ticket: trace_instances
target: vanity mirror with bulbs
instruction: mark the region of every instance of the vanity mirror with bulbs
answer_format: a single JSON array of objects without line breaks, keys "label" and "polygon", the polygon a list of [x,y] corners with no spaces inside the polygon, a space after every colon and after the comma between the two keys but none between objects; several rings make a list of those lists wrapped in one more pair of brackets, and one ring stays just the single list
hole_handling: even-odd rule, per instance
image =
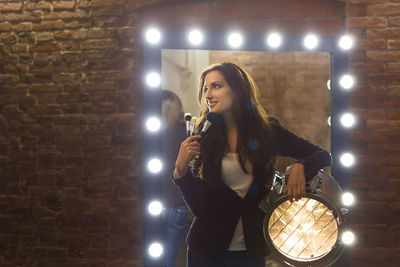
[{"label": "vanity mirror with bulbs", "polygon": [[[189,112],[194,116],[198,116],[197,92],[199,87],[199,77],[203,69],[213,63],[231,61],[246,69],[255,80],[260,90],[262,103],[268,114],[278,117],[283,125],[294,132],[329,151],[332,155],[333,163],[329,171],[343,189],[347,189],[349,168],[355,160],[349,149],[348,133],[356,118],[348,112],[349,92],[354,84],[353,77],[347,71],[347,53],[351,48],[353,40],[349,36],[325,37],[310,34],[302,36],[285,36],[273,31],[264,35],[233,33],[208,33],[197,30],[186,32],[164,32],[156,28],[148,28],[143,31],[141,87],[142,91],[142,124],[143,124],[141,193],[144,225],[145,266],[159,266],[163,251],[161,221],[162,206],[160,182],[163,161],[160,155],[161,133],[161,89],[167,89],[175,92],[182,100],[185,112]],[[290,159],[284,159],[279,162],[278,169],[282,170],[290,163]]]}]

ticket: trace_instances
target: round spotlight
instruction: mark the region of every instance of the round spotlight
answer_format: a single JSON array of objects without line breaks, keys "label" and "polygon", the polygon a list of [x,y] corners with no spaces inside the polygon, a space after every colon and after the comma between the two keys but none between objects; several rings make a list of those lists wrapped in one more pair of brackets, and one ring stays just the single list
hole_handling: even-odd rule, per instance
[{"label": "round spotlight", "polygon": [[193,30],[191,31],[190,31],[188,36],[189,42],[193,44],[194,45],[198,45],[202,43],[203,39],[203,33],[198,30]]},{"label": "round spotlight", "polygon": [[327,82],[327,86],[328,90],[331,90],[331,82],[330,78]]},{"label": "round spotlight", "polygon": [[162,162],[158,159],[154,158],[156,159],[152,159],[149,161],[147,166],[149,171],[153,173],[157,173],[161,171],[162,167]]},{"label": "round spotlight", "polygon": [[331,125],[331,116],[329,116],[327,120],[327,123],[330,127]]},{"label": "round spotlight", "polygon": [[155,117],[150,117],[152,118],[147,119],[146,124],[146,128],[151,132],[155,132],[159,130],[161,126],[161,123],[159,119]]},{"label": "round spotlight", "polygon": [[352,88],[354,84],[354,80],[352,76],[350,75],[343,75],[340,79],[339,83],[344,89],[348,89]]},{"label": "round spotlight", "polygon": [[342,234],[342,240],[344,244],[349,245],[353,244],[355,239],[355,238],[354,234],[350,231],[347,231]]},{"label": "round spotlight", "polygon": [[342,197],[342,201],[343,205],[348,206],[350,206],[354,204],[354,196],[353,194],[349,192],[344,192],[346,193],[343,193]]},{"label": "round spotlight", "polygon": [[155,28],[150,28],[152,29],[148,29],[145,34],[146,41],[151,44],[156,44],[160,42],[161,38],[161,34],[159,30]]},{"label": "round spotlight", "polygon": [[161,214],[162,210],[163,210],[163,206],[162,206],[161,202],[157,201],[152,201],[148,206],[148,210],[151,215],[156,216],[160,214]]},{"label": "round spotlight", "polygon": [[348,167],[352,166],[353,165],[355,160],[354,161],[354,156],[350,153],[344,153],[340,158],[340,160],[343,166]]},{"label": "round spotlight", "polygon": [[317,36],[313,34],[311,34],[307,35],[304,39],[304,46],[308,49],[313,49],[317,47],[319,42],[318,38]]},{"label": "round spotlight", "polygon": [[228,43],[231,47],[236,48],[240,47],[241,46],[243,42],[243,38],[241,34],[236,32],[235,33],[231,33],[228,38]]},{"label": "round spotlight", "polygon": [[158,87],[161,83],[161,78],[159,74],[154,72],[150,73],[146,76],[146,82],[149,86],[155,88],[153,87]]},{"label": "round spotlight", "polygon": [[280,34],[276,33],[272,33],[268,35],[267,39],[267,43],[269,47],[273,48],[277,48],[281,45],[282,41],[282,38]]},{"label": "round spotlight", "polygon": [[148,252],[151,257],[156,258],[160,257],[163,253],[163,246],[159,243],[155,242],[150,245],[148,249]]},{"label": "round spotlight", "polygon": [[348,113],[346,113],[341,116],[340,120],[343,126],[348,128],[353,126],[355,122],[355,118],[352,114]]},{"label": "round spotlight", "polygon": [[341,37],[339,41],[339,46],[344,50],[348,50],[352,48],[354,43],[353,38],[348,35],[345,35]]}]

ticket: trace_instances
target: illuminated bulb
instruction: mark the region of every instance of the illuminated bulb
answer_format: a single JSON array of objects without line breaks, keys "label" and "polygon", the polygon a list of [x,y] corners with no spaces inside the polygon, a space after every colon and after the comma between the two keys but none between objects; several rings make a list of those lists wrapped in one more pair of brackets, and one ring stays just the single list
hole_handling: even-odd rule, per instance
[{"label": "illuminated bulb", "polygon": [[348,153],[344,153],[340,158],[341,163],[346,167],[349,167],[353,165],[354,163],[354,156],[352,154]]},{"label": "illuminated bulb", "polygon": [[280,34],[276,33],[272,33],[268,35],[267,40],[267,44],[272,48],[276,48],[280,46],[282,42],[282,38]]},{"label": "illuminated bulb", "polygon": [[161,38],[161,34],[159,30],[154,28],[150,28],[152,29],[147,30],[145,36],[146,39],[148,43],[152,44],[156,44],[160,42]]},{"label": "illuminated bulb", "polygon": [[188,38],[189,40],[192,44],[197,45],[201,44],[203,40],[203,34],[198,30],[193,30],[189,33]]},{"label": "illuminated bulb", "polygon": [[354,80],[352,76],[350,75],[343,75],[340,80],[339,83],[344,89],[350,89],[354,84]]},{"label": "illuminated bulb", "polygon": [[344,244],[349,245],[350,245],[354,242],[355,238],[354,234],[351,231],[347,231],[342,234],[342,240]]},{"label": "illuminated bulb", "polygon": [[317,36],[316,36],[312,34],[308,35],[304,38],[304,46],[308,49],[313,49],[317,47],[319,41],[318,40]]},{"label": "illuminated bulb", "polygon": [[154,132],[158,131],[160,129],[161,125],[161,123],[159,119],[155,117],[153,117],[149,118],[146,122],[146,127],[149,131]]},{"label": "illuminated bulb", "polygon": [[330,127],[331,125],[331,116],[329,116],[327,120],[327,123]]},{"label": "illuminated bulb", "polygon": [[353,38],[347,35],[345,35],[341,37],[339,41],[339,45],[342,49],[347,50],[351,49],[353,46]]},{"label": "illuminated bulb", "polygon": [[158,201],[152,201],[148,206],[148,210],[150,214],[155,216],[161,214],[161,213],[163,209],[163,208],[162,204]]},{"label": "illuminated bulb", "polygon": [[161,78],[159,74],[154,72],[151,73],[150,73],[146,76],[146,80],[147,84],[151,87],[155,87],[159,86],[161,82]]},{"label": "illuminated bulb", "polygon": [[148,166],[149,171],[153,173],[157,173],[161,171],[162,167],[162,162],[158,159],[151,159],[148,163],[147,168]]},{"label": "illuminated bulb", "polygon": [[343,205],[347,206],[351,206],[354,202],[354,196],[352,193],[348,192],[347,192],[342,194],[342,201]]},{"label": "illuminated bulb", "polygon": [[228,42],[231,47],[236,48],[240,47],[241,46],[243,42],[243,38],[242,38],[241,34],[237,33],[231,33],[228,38]]},{"label": "illuminated bulb", "polygon": [[346,114],[343,114],[340,120],[343,126],[346,127],[352,127],[354,125],[355,121],[355,119],[353,115],[349,113],[344,113]]},{"label": "illuminated bulb", "polygon": [[156,258],[160,257],[163,253],[163,246],[159,243],[153,243],[149,246],[148,251],[149,255],[154,258]]},{"label": "illuminated bulb", "polygon": [[331,83],[330,78],[327,82],[327,86],[328,90],[331,90]]}]

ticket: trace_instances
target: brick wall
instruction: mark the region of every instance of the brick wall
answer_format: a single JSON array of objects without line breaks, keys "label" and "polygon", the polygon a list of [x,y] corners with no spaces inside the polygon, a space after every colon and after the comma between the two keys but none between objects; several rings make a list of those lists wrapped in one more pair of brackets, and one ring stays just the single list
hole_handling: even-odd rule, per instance
[{"label": "brick wall", "polygon": [[400,44],[400,0],[272,0],[222,1],[118,0],[22,1],[0,0],[0,262],[3,266],[140,266],[142,249],[139,201],[139,188],[140,90],[138,84],[140,26],[154,21],[166,29],[182,30],[191,25],[199,25],[205,29],[225,31],[234,26],[249,32],[262,33],[272,27],[288,34],[303,33],[311,29],[319,34],[336,35],[346,29],[358,38],[356,50],[349,57],[351,70],[357,75],[357,85],[351,94],[351,108],[359,117],[357,126],[351,135],[351,149],[357,153],[357,166],[352,173],[350,183],[358,198],[358,203],[350,218],[358,237],[358,243],[351,251],[351,266],[394,266],[400,259],[400,218],[399,205],[400,177],[399,136],[400,77],[399,72]]}]

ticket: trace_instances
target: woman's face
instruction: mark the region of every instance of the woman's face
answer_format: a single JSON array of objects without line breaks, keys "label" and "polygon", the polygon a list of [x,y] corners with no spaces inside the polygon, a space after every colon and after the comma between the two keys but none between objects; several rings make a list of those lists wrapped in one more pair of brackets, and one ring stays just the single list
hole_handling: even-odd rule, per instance
[{"label": "woman's face", "polygon": [[231,112],[234,100],[234,93],[231,87],[229,86],[221,72],[214,70],[216,71],[211,71],[205,76],[203,88],[203,96],[205,99],[206,104],[210,112],[213,112],[222,115],[222,116],[231,115]]}]

